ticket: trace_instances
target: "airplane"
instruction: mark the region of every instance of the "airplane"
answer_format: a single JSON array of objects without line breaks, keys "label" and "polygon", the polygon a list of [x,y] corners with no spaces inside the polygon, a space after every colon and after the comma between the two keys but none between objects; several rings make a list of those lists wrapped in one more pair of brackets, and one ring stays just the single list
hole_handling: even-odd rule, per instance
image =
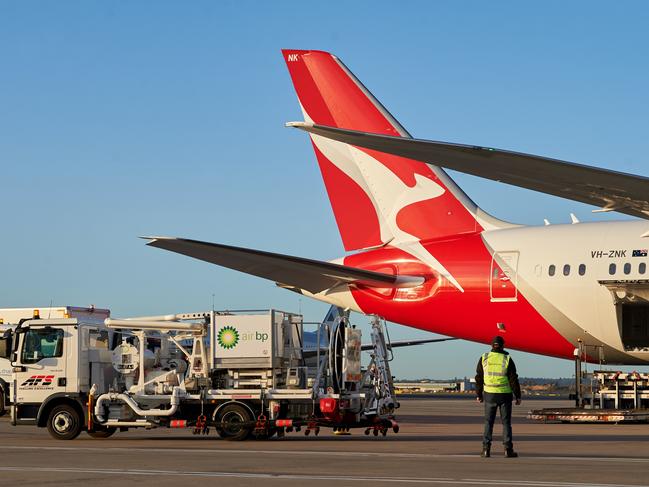
[{"label": "airplane", "polygon": [[[347,310],[376,315],[399,324],[488,345],[496,334],[506,338],[507,348],[573,360],[576,347],[585,346],[587,360],[626,365],[649,364],[649,275],[647,271],[649,240],[649,178],[493,148],[414,139],[335,55],[315,50],[284,50],[283,53],[305,120],[286,124],[309,133],[346,253],[345,257],[328,262],[183,238],[149,237],[147,244],[274,281],[279,286]],[[600,211],[615,211],[635,216],[640,220],[582,223],[574,218],[570,224],[523,226],[500,220],[479,208],[453,181],[443,167],[598,206]]]}]

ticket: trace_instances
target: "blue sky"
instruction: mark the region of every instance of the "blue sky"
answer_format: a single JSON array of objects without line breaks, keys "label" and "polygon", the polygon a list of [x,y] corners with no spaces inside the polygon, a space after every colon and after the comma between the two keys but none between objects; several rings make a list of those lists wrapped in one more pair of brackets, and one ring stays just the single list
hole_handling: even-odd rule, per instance
[{"label": "blue sky", "polygon": [[[0,165],[2,237],[0,307],[63,304],[109,306],[116,316],[210,309],[214,293],[217,308],[273,307],[303,311],[311,321],[321,318],[328,307],[276,288],[272,283],[144,246],[138,235],[182,236],[322,259],[339,258],[343,250],[312,150],[305,134],[282,127],[285,122],[302,118],[279,49],[310,48],[335,52],[415,137],[487,145],[648,175],[649,6],[644,2],[338,2],[0,2]],[[622,218],[618,215],[592,215],[588,206],[454,173],[453,177],[480,206],[501,218],[521,223],[568,222],[571,211],[584,220]],[[399,376],[470,376],[483,346],[464,341],[400,351],[392,370]],[[572,363],[515,352],[522,376],[570,376]],[[422,332],[392,325],[393,338],[430,336]],[[357,315],[358,325],[368,320]]]}]

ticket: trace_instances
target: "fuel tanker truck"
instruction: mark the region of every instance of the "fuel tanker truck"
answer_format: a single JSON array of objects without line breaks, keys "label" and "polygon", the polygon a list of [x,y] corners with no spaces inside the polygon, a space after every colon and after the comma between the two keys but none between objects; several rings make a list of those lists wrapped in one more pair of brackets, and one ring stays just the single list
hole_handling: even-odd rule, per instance
[{"label": "fuel tanker truck", "polygon": [[[377,317],[371,318],[370,343],[362,346],[362,331],[350,324],[348,314],[333,307],[326,321],[314,332],[304,333],[302,315],[273,309],[254,311],[212,311],[123,319],[107,318],[100,321],[79,316],[24,320],[0,338],[0,355],[11,362],[11,420],[13,425],[34,425],[46,428],[55,439],[74,440],[83,430],[95,438],[106,438],[117,432],[137,428],[188,428],[195,434],[208,434],[211,429],[223,438],[235,440],[268,438],[302,430],[306,434],[318,435],[321,428],[329,428],[340,434],[359,427],[367,434],[382,435],[400,429],[393,414],[399,405],[396,399],[389,364],[392,351],[386,339],[385,323]],[[361,366],[361,351],[370,351],[369,364]]]}]

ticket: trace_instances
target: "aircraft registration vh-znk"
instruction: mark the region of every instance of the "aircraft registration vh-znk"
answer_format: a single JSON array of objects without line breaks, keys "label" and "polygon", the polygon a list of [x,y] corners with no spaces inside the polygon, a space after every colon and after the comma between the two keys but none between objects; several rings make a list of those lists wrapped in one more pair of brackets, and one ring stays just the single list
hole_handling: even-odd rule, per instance
[{"label": "aircraft registration vh-znk", "polygon": [[[392,322],[476,342],[488,343],[496,333],[504,334],[509,348],[571,360],[578,342],[598,347],[600,358],[611,364],[649,364],[649,276],[647,272],[649,224],[649,178],[519,153],[489,148],[413,139],[336,56],[320,51],[284,50],[284,56],[306,121],[286,124],[309,132],[347,256],[328,262],[180,238],[152,237],[148,244],[274,281],[280,286],[328,303],[365,314],[376,314]],[[602,211],[616,211],[636,216],[642,220],[537,226],[522,226],[501,221],[485,213],[452,181],[442,167],[594,205]]]}]

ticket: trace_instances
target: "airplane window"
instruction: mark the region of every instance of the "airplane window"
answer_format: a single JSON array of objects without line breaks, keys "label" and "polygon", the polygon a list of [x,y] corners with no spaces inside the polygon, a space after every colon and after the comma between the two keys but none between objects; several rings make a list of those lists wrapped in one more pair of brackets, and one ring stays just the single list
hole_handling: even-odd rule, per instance
[{"label": "airplane window", "polygon": [[629,263],[625,263],[624,266],[624,274],[630,274],[631,270],[631,264]]},{"label": "airplane window", "polygon": [[580,276],[581,276],[585,275],[586,269],[586,265],[584,264],[580,264],[579,267],[578,272]]},{"label": "airplane window", "polygon": [[616,265],[615,263],[611,263],[609,266],[609,273],[610,275],[614,275],[616,272]]},{"label": "airplane window", "polygon": [[563,274],[564,276],[568,276],[570,273],[570,265],[566,264],[563,268]]},{"label": "airplane window", "polygon": [[548,269],[549,275],[549,276],[553,276],[555,275],[555,271],[556,269],[555,265],[550,265]]},{"label": "airplane window", "polygon": [[644,263],[640,263],[639,266],[639,273],[641,274],[645,274],[646,270],[646,264]]}]

